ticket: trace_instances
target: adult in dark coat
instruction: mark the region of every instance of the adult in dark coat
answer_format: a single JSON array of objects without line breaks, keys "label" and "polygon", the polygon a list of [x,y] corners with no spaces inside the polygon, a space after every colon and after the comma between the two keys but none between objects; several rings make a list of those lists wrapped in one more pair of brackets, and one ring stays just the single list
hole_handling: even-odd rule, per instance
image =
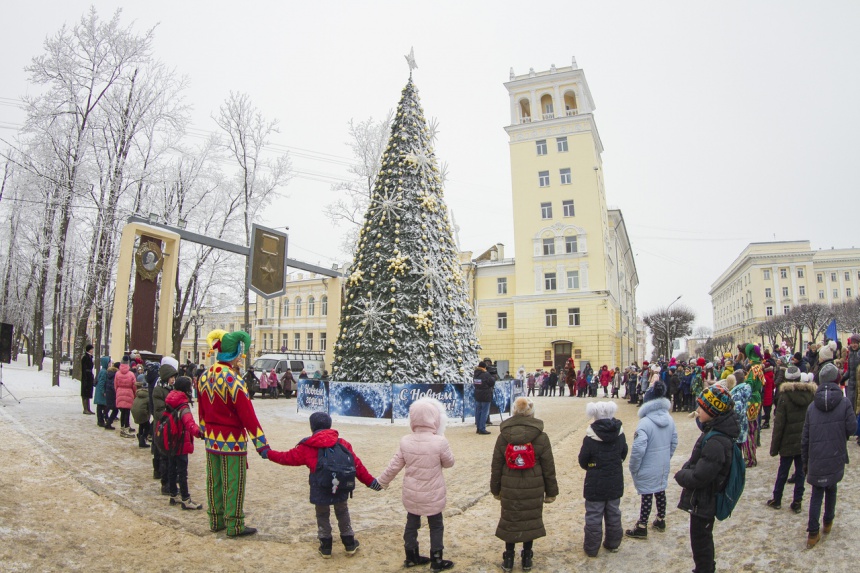
[{"label": "adult in dark coat", "polygon": [[837,485],[843,477],[845,464],[849,463],[846,442],[856,432],[856,418],[850,401],[844,396],[840,387],[835,383],[839,376],[838,371],[833,364],[828,364],[819,373],[820,385],[817,390],[812,404],[808,408],[801,441],[803,465],[807,481],[812,487],[809,512],[807,548],[812,548],[820,539],[820,526],[819,522],[822,500],[824,501],[824,534],[829,533],[835,516]]},{"label": "adult in dark coat", "polygon": [[[586,554],[593,557],[597,555],[602,541],[605,548],[610,551],[617,549],[621,542],[623,534],[621,523],[620,500],[623,494],[623,463],[629,452],[621,421],[613,417],[617,410],[616,402],[590,402],[586,408],[587,416],[595,420],[587,429],[578,458],[579,466],[587,471],[584,483],[585,510],[584,547]],[[603,540],[603,521],[606,521],[606,536]]]},{"label": "adult in dark coat", "polygon": [[771,456],[781,456],[772,498],[766,504],[775,509],[780,509],[783,492],[792,464],[797,477],[794,483],[794,490],[791,508],[795,513],[799,513],[804,492],[804,476],[802,468],[801,441],[807,410],[815,395],[817,388],[816,384],[799,381],[800,371],[794,366],[787,375],[789,379],[781,385],[781,389],[774,416],[774,422],[770,452]]},{"label": "adult in dark coat", "polygon": [[88,415],[92,415],[96,414],[90,409],[90,401],[93,397],[93,389],[95,380],[93,370],[94,366],[93,349],[93,344],[86,344],[85,352],[81,358],[81,395],[83,410],[83,414]]},{"label": "adult in dark coat", "polygon": [[488,371],[485,362],[481,361],[475,370],[473,375],[474,395],[476,405],[475,408],[475,417],[477,428],[477,434],[486,435],[491,434],[486,429],[486,423],[488,418],[493,395],[493,390],[495,383],[494,377]]},{"label": "adult in dark coat", "polygon": [[[492,495],[501,502],[501,515],[495,535],[506,543],[506,549],[503,555],[503,569],[510,571],[513,565],[516,543],[524,543],[521,554],[523,569],[531,567],[533,555],[532,545],[533,540],[547,535],[542,519],[543,503],[553,503],[559,491],[556,479],[554,461],[550,441],[543,429],[544,425],[541,420],[534,418],[534,404],[528,397],[519,397],[514,403],[511,416],[501,424],[493,455],[490,486]],[[534,466],[526,469],[511,469],[506,460],[506,451],[510,443],[516,446],[531,444],[534,452]]]},{"label": "adult in dark coat", "polygon": [[[716,570],[713,531],[716,509],[716,494],[725,487],[732,464],[734,443],[741,431],[734,403],[728,391],[719,385],[714,385],[703,392],[697,400],[698,421],[701,425],[702,433],[695,444],[690,458],[674,476],[677,483],[683,488],[678,508],[690,513],[690,540],[696,572],[712,573]],[[705,441],[704,439],[712,430],[718,432]]]}]

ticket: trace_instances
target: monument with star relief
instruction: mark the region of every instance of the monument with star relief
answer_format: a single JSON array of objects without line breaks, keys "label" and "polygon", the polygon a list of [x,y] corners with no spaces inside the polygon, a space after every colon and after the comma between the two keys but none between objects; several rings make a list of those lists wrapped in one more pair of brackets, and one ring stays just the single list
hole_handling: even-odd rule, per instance
[{"label": "monument with star relief", "polygon": [[417,67],[412,50],[406,58],[411,72],[397,109],[388,145],[382,156],[381,168],[362,227],[350,274],[347,280],[338,334],[334,348],[333,379],[339,381],[366,382],[461,383],[470,381],[478,356],[474,311],[471,306],[443,196],[443,182],[433,149],[437,127],[428,128],[411,73]]}]

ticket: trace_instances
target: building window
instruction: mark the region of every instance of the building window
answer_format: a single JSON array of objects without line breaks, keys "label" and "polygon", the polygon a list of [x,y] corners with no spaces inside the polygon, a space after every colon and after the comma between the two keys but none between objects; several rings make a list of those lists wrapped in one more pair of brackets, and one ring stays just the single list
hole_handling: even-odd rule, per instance
[{"label": "building window", "polygon": [[282,335],[281,346],[281,350],[283,351],[289,348],[289,343],[288,334],[284,334]]},{"label": "building window", "polygon": [[782,287],[782,296],[784,297],[788,297],[789,295],[789,288],[787,287]]},{"label": "building window", "polygon": [[769,269],[765,269],[763,272],[763,276],[764,280],[770,280],[771,276],[770,275],[770,271]]},{"label": "building window", "polygon": [[838,289],[833,289],[832,291],[833,299],[838,298]]},{"label": "building window", "polygon": [[837,280],[837,275],[834,271],[832,274],[831,272],[831,282],[836,282]]},{"label": "building window", "polygon": [[575,349],[574,352],[574,359],[577,360],[581,360],[582,356],[582,352],[581,349]]},{"label": "building window", "polygon": [[765,288],[765,298],[768,299],[772,298],[772,289],[768,287],[769,288]]},{"label": "building window", "polygon": [[562,200],[563,210],[563,217],[571,217],[575,216],[574,200]]},{"label": "building window", "polygon": [[314,316],[315,314],[315,299],[312,295],[308,300],[308,311],[307,316]]},{"label": "building window", "polygon": [[302,299],[299,297],[297,297],[295,303],[295,316],[297,317],[301,317],[302,315]]},{"label": "building window", "polygon": [[565,238],[565,252],[568,254],[577,253],[577,236],[569,236]]},{"label": "building window", "polygon": [[780,271],[780,278],[785,279],[787,278],[787,273],[788,275],[787,269],[783,268],[781,268]]},{"label": "building window", "polygon": [[537,155],[540,156],[547,155],[547,140],[537,140],[536,145]]},{"label": "building window", "polygon": [[577,306],[576,308],[568,308],[568,326],[580,326],[580,310]]},{"label": "building window", "polygon": [[572,271],[567,271],[567,289],[579,289],[579,270],[574,270]]},{"label": "building window", "polygon": [[556,290],[556,273],[545,273],[544,278],[545,283],[544,286],[546,291],[552,291]]},{"label": "building window", "polygon": [[497,314],[497,328],[500,330],[507,330],[507,312],[501,312]]},{"label": "building window", "polygon": [[301,348],[301,338],[300,333],[294,333],[294,345],[293,343],[294,350],[300,350]]},{"label": "building window", "polygon": [[562,185],[571,184],[571,168],[561,168],[560,171],[560,182]]},{"label": "building window", "polygon": [[555,255],[555,241],[552,237],[547,239],[543,239],[543,255]]},{"label": "building window", "polygon": [[545,309],[545,325],[548,327],[557,327],[557,316],[556,309]]},{"label": "building window", "polygon": [[545,203],[541,203],[541,215],[542,219],[552,219],[552,205],[550,201]]},{"label": "building window", "polygon": [[289,317],[290,303],[288,299],[284,299],[282,302],[283,314],[284,317]]},{"label": "building window", "polygon": [[800,287],[799,285],[799,292],[800,296],[806,296],[806,291],[805,286],[801,285]]},{"label": "building window", "polygon": [[568,146],[567,137],[565,136],[556,138],[557,146],[557,152],[568,152]]},{"label": "building window", "polygon": [[820,301],[825,299],[825,294],[823,290],[819,290],[818,292]]},{"label": "building window", "polygon": [[308,332],[310,333],[307,333],[306,346],[306,350],[311,351],[313,350],[313,342],[314,338],[313,333]]},{"label": "building window", "polygon": [[823,274],[821,273],[817,273],[817,282],[819,283],[823,283]]},{"label": "building window", "polygon": [[549,171],[539,171],[539,187],[546,187],[550,185],[550,180]]},{"label": "building window", "polygon": [[321,299],[321,316],[327,316],[328,308],[328,300],[327,296],[322,296]]},{"label": "building window", "polygon": [[848,298],[850,299],[852,295],[851,288],[847,288],[846,291],[846,298]]},{"label": "building window", "polygon": [[783,308],[783,312],[785,315],[789,314],[790,310],[790,306],[788,305],[784,305]]},{"label": "building window", "polygon": [[497,278],[497,294],[507,294],[507,278],[503,277],[501,278]]},{"label": "building window", "polygon": [[320,334],[320,350],[324,352],[325,351],[327,350],[327,334],[324,332]]},{"label": "building window", "polygon": [[844,271],[844,279],[845,281],[849,281],[850,279],[850,273],[846,271],[845,273]]},{"label": "building window", "polygon": [[800,278],[804,278],[804,269],[802,268],[798,268],[797,271],[797,277]]},{"label": "building window", "polygon": [[771,317],[769,316],[773,316],[773,307],[771,306],[767,306],[766,309],[766,316]]}]

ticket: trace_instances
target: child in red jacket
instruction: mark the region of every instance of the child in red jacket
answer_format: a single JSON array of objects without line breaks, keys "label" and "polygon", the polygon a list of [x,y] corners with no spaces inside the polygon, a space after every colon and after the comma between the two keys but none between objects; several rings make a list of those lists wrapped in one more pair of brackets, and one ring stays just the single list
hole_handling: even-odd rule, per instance
[{"label": "child in red jacket", "polygon": [[266,457],[271,461],[288,466],[307,466],[310,470],[310,502],[316,506],[316,512],[320,555],[326,559],[331,557],[332,549],[332,532],[330,520],[330,506],[334,507],[342,542],[348,555],[354,555],[360,544],[355,538],[351,525],[347,501],[351,494],[354,483],[346,487],[338,487],[339,483],[335,477],[325,489],[318,486],[315,479],[318,462],[323,455],[336,455],[335,447],[341,454],[345,449],[354,461],[354,475],[361,483],[377,491],[382,489],[376,479],[370,474],[347,441],[340,438],[337,431],[331,429],[332,421],[328,413],[316,412],[310,416],[310,426],[313,434],[299,442],[296,447],[288,451],[268,450]]},{"label": "child in red jacket", "polygon": [[183,443],[177,455],[168,455],[168,486],[170,498],[170,505],[180,505],[183,510],[202,510],[202,505],[192,500],[188,488],[188,455],[193,453],[194,448],[193,441],[195,436],[203,438],[200,429],[195,422],[189,406],[189,401],[191,394],[191,381],[189,377],[182,376],[177,378],[172,390],[168,394],[165,400],[166,405],[173,410],[179,409],[181,413],[180,418],[184,431]]}]

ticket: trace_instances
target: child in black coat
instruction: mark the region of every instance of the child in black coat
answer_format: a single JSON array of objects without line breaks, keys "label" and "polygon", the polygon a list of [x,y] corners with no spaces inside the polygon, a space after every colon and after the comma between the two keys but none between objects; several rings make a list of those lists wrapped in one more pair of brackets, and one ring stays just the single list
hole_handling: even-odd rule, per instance
[{"label": "child in black coat", "polygon": [[[590,557],[597,557],[602,540],[605,548],[611,552],[617,551],[622,539],[623,533],[621,522],[620,500],[623,495],[623,463],[629,452],[621,421],[613,417],[617,410],[617,405],[613,402],[594,402],[587,405],[586,410],[588,417],[595,419],[586,432],[578,459],[581,467],[586,470],[584,493],[586,512],[584,533],[584,551]],[[603,540],[603,521],[606,521],[606,536]]]}]

